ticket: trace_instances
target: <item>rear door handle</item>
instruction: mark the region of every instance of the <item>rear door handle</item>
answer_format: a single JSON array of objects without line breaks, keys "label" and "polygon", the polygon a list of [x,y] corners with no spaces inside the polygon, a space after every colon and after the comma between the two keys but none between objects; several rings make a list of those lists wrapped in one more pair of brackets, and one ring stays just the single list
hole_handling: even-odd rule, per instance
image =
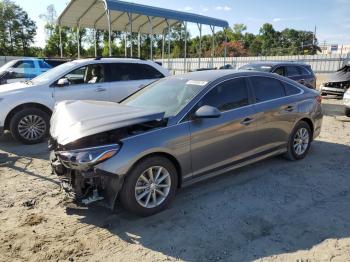
[{"label": "rear door handle", "polygon": [[241,122],[239,123],[242,125],[248,126],[249,125],[256,120],[253,118],[248,118],[250,117],[246,118]]},{"label": "rear door handle", "polygon": [[95,92],[102,92],[106,91],[106,89],[101,87],[97,88],[96,87]]},{"label": "rear door handle", "polygon": [[290,106],[286,106],[284,110],[288,112],[290,112],[294,111],[295,107],[291,105]]}]

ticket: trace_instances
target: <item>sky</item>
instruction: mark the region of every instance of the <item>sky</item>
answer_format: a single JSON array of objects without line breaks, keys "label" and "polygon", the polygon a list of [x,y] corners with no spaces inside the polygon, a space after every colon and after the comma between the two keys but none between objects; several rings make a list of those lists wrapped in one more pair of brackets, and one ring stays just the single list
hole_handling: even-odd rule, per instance
[{"label": "sky", "polygon": [[[195,13],[227,20],[231,26],[236,23],[244,23],[247,27],[247,31],[252,33],[257,34],[262,24],[271,22],[276,30],[282,30],[286,28],[293,28],[299,30],[303,30],[314,31],[317,26],[317,37],[320,44],[350,44],[350,0],[215,0],[151,0],[128,0],[132,2],[177,10]],[[45,14],[47,5],[54,4],[58,15],[61,13],[69,1],[67,0],[13,0],[25,10],[26,10],[31,18],[36,21],[38,28],[35,45],[43,47],[45,43],[44,21],[39,18],[39,14]],[[189,29],[192,36],[198,35],[198,29],[196,24],[189,24]],[[209,28],[203,28],[205,33],[210,33]]]}]

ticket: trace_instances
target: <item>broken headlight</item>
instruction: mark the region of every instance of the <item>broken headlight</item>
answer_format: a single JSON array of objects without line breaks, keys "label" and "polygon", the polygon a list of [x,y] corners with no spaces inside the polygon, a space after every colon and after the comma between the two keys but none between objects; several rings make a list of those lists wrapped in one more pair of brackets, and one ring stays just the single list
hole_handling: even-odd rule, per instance
[{"label": "broken headlight", "polygon": [[87,148],[67,151],[60,151],[56,153],[57,156],[61,161],[64,165],[70,168],[80,170],[85,170],[90,168],[116,155],[120,148],[120,144],[113,144],[109,145]]}]

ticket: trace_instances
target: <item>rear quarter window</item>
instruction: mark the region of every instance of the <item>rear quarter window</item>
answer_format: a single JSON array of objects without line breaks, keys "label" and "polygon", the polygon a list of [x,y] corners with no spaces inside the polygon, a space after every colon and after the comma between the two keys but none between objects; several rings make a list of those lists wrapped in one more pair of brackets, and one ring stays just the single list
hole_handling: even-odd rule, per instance
[{"label": "rear quarter window", "polygon": [[287,96],[299,94],[301,91],[300,89],[290,84],[285,82],[286,83],[283,83],[285,87],[286,91],[286,94]]}]

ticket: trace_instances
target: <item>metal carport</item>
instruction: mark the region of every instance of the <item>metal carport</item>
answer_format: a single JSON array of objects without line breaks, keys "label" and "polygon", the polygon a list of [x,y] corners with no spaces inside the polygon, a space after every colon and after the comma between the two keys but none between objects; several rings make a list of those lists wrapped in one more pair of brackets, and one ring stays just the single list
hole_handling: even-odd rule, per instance
[{"label": "metal carport", "polygon": [[[214,36],[216,26],[224,29],[229,26],[227,21],[222,20],[201,15],[155,7],[115,0],[71,0],[58,19],[58,24],[61,30],[61,26],[73,27],[77,27],[77,37],[79,37],[79,32],[80,28],[90,28],[95,30],[104,30],[109,32],[109,55],[112,56],[112,50],[111,35],[112,31],[130,32],[130,56],[133,57],[133,45],[131,39],[131,32],[138,33],[138,57],[140,57],[140,34],[149,34],[151,42],[150,49],[150,56],[153,60],[153,34],[163,34],[162,59],[164,56],[166,31],[168,35],[168,58],[170,58],[170,37],[171,27],[177,24],[183,24],[185,28],[185,64],[186,66],[187,46],[187,23],[197,23],[200,33],[199,54],[199,66],[201,55],[201,47],[202,25],[209,25]],[[62,39],[60,36],[60,43],[61,57],[63,57],[63,52]],[[127,37],[125,33],[125,56],[127,56]],[[97,42],[95,38],[95,54],[97,57]],[[78,42],[78,58],[80,58],[80,47]],[[214,40],[212,46],[214,49]],[[226,56],[226,47],[225,49],[225,58]]]}]

